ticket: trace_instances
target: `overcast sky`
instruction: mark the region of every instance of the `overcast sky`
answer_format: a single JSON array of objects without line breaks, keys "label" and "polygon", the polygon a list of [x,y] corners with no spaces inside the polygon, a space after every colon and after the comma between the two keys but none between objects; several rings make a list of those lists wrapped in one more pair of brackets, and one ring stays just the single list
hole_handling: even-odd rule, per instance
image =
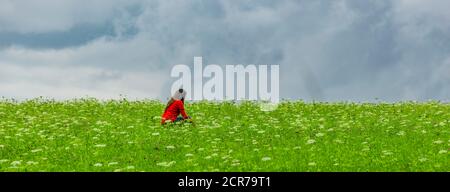
[{"label": "overcast sky", "polygon": [[193,56],[203,56],[203,64],[230,64],[280,64],[280,96],[284,98],[329,101],[374,101],[378,99],[385,101],[417,100],[422,101],[430,99],[448,101],[450,97],[450,9],[450,1],[446,0],[307,0],[243,0],[239,1],[183,0],[142,1],[138,0],[0,0],[0,96],[21,99],[42,96],[50,98],[65,99],[89,96],[100,98],[117,98],[124,94],[130,98],[148,98],[165,99],[169,94],[170,86],[176,79],[170,77],[170,71],[175,64],[193,65]]}]

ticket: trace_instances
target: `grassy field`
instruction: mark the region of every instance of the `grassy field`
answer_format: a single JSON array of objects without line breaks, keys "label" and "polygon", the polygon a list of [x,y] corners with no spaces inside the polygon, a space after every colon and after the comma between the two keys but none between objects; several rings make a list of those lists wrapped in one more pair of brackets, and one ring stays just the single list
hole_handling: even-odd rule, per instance
[{"label": "grassy field", "polygon": [[90,98],[63,102],[36,100],[21,102],[6,100],[0,101],[0,171],[165,171],[418,171],[450,171],[450,104],[436,102],[418,103],[409,102],[390,104],[323,103],[283,102],[276,111],[265,112],[260,110],[257,104],[249,102],[239,104],[202,102],[186,105],[188,114],[193,116],[196,124],[179,124],[167,126],[160,126],[160,116],[165,105],[157,101],[117,101],[101,102]]}]

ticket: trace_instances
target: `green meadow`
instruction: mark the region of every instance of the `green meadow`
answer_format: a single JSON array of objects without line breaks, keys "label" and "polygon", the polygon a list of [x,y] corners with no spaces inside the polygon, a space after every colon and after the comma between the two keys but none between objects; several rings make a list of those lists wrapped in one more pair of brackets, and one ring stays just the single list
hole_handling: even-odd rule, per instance
[{"label": "green meadow", "polygon": [[182,123],[160,126],[160,120],[165,104],[158,101],[147,100],[139,101],[118,100],[114,101],[101,101],[94,99],[82,99],[66,101],[58,101],[37,99],[21,102],[3,99],[0,103],[0,172],[37,172],[41,171],[58,172],[162,172],[195,171],[219,172],[238,171],[311,172],[330,171],[334,172],[349,171],[363,172],[370,171],[406,172],[437,171],[450,172],[450,104],[437,102],[365,103],[331,103],[292,101],[283,101],[274,111],[261,111],[258,103],[250,102],[237,103],[225,102],[216,103],[210,102],[186,103],[187,114],[193,117],[194,124]]}]

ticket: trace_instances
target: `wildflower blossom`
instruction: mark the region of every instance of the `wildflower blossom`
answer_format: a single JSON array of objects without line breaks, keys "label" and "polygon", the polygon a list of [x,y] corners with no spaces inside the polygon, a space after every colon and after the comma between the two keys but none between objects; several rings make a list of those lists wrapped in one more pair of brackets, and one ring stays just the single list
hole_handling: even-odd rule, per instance
[{"label": "wildflower blossom", "polygon": [[15,161],[11,162],[11,164],[12,166],[16,166],[21,164],[21,161]]},{"label": "wildflower blossom", "polygon": [[32,153],[34,153],[42,151],[42,149],[35,149],[31,150]]},{"label": "wildflower blossom", "polygon": [[163,162],[157,163],[157,166],[169,167],[175,164],[176,162],[177,161],[173,161],[169,162]]},{"label": "wildflower blossom", "polygon": [[117,165],[119,163],[117,162],[112,162],[108,163],[108,166]]}]

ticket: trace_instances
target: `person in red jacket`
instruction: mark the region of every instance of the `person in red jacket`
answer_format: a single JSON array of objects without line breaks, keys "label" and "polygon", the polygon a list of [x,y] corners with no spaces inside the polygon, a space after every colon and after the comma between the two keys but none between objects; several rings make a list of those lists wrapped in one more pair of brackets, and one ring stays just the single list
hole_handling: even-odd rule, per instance
[{"label": "person in red jacket", "polygon": [[171,98],[168,102],[164,112],[162,116],[162,120],[161,122],[162,126],[168,122],[174,122],[183,121],[191,118],[186,114],[184,106],[184,100],[186,95],[186,91],[182,89],[179,89]]}]

